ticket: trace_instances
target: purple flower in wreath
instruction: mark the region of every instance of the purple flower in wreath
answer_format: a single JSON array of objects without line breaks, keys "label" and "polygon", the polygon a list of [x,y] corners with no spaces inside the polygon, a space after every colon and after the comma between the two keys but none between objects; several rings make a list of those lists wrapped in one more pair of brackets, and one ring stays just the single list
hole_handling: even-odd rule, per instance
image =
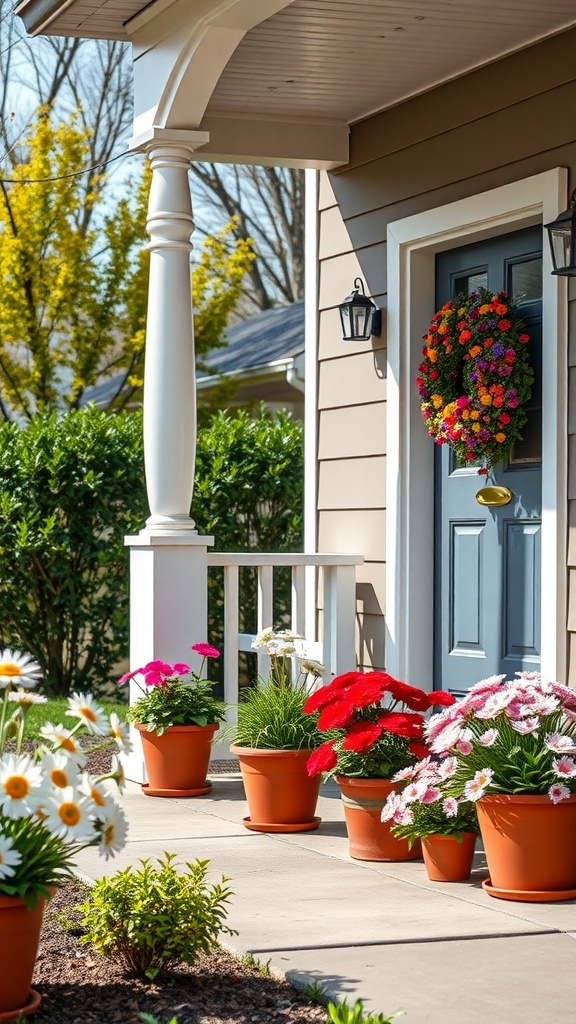
[{"label": "purple flower in wreath", "polygon": [[476,306],[470,310],[469,315],[469,319],[473,321],[477,321],[480,315],[479,310]]},{"label": "purple flower in wreath", "polygon": [[487,330],[488,326],[486,322],[480,322],[477,327],[478,331],[483,331]]},{"label": "purple flower in wreath", "polygon": [[478,379],[478,375],[476,372],[472,372],[474,373],[470,374],[470,380],[472,383],[476,383]]},{"label": "purple flower in wreath", "polygon": [[504,355],[506,351],[504,347],[500,342],[496,342],[492,347],[492,353],[495,358],[500,358]]}]

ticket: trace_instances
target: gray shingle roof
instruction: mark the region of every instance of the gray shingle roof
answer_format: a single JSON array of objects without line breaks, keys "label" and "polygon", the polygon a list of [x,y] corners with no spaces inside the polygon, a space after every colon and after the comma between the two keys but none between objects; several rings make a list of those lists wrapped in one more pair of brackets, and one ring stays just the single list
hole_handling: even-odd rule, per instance
[{"label": "gray shingle roof", "polygon": [[213,350],[204,358],[204,363],[211,373],[230,373],[254,369],[282,359],[288,359],[304,350],[304,301],[299,301],[289,305],[275,307],[230,327],[226,332],[227,346]]}]

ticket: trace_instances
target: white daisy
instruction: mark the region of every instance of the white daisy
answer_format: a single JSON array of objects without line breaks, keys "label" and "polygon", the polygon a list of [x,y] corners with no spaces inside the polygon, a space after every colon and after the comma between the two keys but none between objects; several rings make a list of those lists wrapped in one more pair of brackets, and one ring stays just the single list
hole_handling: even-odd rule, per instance
[{"label": "white daisy", "polygon": [[126,780],[123,767],[117,755],[113,755],[110,773],[110,777],[114,779],[118,787],[118,789],[122,791],[125,787]]},{"label": "white daisy", "polygon": [[488,768],[484,768],[476,772],[473,778],[467,782],[464,788],[464,799],[474,801],[479,799],[483,796],[486,789],[490,784],[494,773],[492,769]]},{"label": "white daisy", "polygon": [[12,839],[8,837],[0,835],[0,881],[4,878],[10,877],[15,874],[15,867],[21,863],[22,858],[20,852],[14,848]]},{"label": "white daisy", "polygon": [[65,715],[76,717],[82,721],[90,733],[97,735],[105,735],[109,730],[109,725],[107,717],[104,712],[95,702],[92,694],[84,694],[74,693],[68,699],[68,709]]},{"label": "white daisy", "polygon": [[85,756],[81,751],[71,731],[67,729],[62,725],[55,725],[50,722],[48,722],[40,728],[40,734],[44,739],[53,744],[54,748],[60,751],[66,755],[81,767],[83,766],[86,760]]},{"label": "white daisy", "polygon": [[303,659],[301,662],[301,668],[304,673],[312,675],[315,678],[321,678],[324,674],[325,670],[323,664],[311,659]]},{"label": "white daisy", "polygon": [[456,770],[458,765],[457,759],[452,756],[444,759],[438,766],[438,778],[441,780],[446,780],[452,776]]},{"label": "white daisy", "polygon": [[485,747],[489,747],[493,745],[497,741],[499,734],[497,728],[490,728],[483,733],[478,739],[479,744]]},{"label": "white daisy", "polygon": [[30,656],[15,650],[5,649],[0,651],[0,689],[16,685],[27,688],[33,688],[38,684],[41,674],[41,668]]},{"label": "white daisy", "polygon": [[42,759],[41,764],[42,771],[45,779],[48,779],[52,786],[57,789],[64,789],[68,787],[77,785],[79,777],[79,766],[65,754],[58,752],[45,754]]},{"label": "white daisy", "polygon": [[132,749],[132,743],[130,737],[129,727],[126,723],[121,723],[116,713],[112,712],[110,716],[110,732],[116,744],[123,753],[130,753]]},{"label": "white daisy", "polygon": [[72,786],[55,792],[43,805],[44,819],[44,826],[54,835],[69,840],[85,841],[94,838],[94,823],[90,814],[92,807],[84,795],[78,794]]},{"label": "white daisy", "polygon": [[458,803],[456,799],[452,797],[446,797],[442,804],[442,808],[445,814],[449,818],[457,817],[456,816],[458,812]]},{"label": "white daisy", "polygon": [[27,707],[33,704],[35,705],[47,703],[47,699],[44,695],[37,694],[27,690],[21,689],[9,692],[6,699],[10,702],[16,703],[21,706]]},{"label": "white daisy", "polygon": [[118,806],[113,805],[110,811],[99,824],[99,829],[101,838],[98,848],[99,853],[104,856],[106,860],[124,847],[127,833],[127,822],[123,811]]},{"label": "white daisy", "polygon": [[113,804],[113,799],[106,791],[103,784],[94,779],[87,773],[83,773],[78,788],[78,792],[92,801],[95,806],[93,809],[92,818],[101,819],[104,815],[108,813]]},{"label": "white daisy", "polygon": [[272,627],[267,627],[260,631],[252,642],[251,647],[257,649],[265,647],[271,639],[273,635],[273,631]]},{"label": "white daisy", "polygon": [[544,743],[546,747],[551,750],[563,754],[576,752],[576,746],[574,742],[574,738],[557,732],[545,735]]},{"label": "white daisy", "polygon": [[0,809],[3,814],[10,818],[26,817],[35,811],[42,801],[44,794],[42,772],[40,766],[34,764],[31,758],[27,755],[14,755],[10,754],[0,758]]}]

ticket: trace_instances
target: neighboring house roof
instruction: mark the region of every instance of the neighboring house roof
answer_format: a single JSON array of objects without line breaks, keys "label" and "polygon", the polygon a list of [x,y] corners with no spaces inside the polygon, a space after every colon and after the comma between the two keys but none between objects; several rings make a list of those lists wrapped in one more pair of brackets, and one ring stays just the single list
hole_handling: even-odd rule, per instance
[{"label": "neighboring house roof", "polygon": [[[200,390],[207,390],[217,385],[221,375],[236,377],[243,382],[258,378],[260,392],[245,396],[265,400],[272,386],[272,379],[281,377],[288,382],[289,390],[295,386],[299,392],[303,390],[304,316],[304,301],[299,301],[292,304],[276,307],[233,325],[225,333],[227,344],[208,353],[202,360],[208,372],[200,371],[197,382]],[[123,375],[119,374],[106,381],[85,390],[80,405],[92,403],[99,407],[106,407],[116,395]],[[282,397],[276,384],[269,396],[276,401]]]}]

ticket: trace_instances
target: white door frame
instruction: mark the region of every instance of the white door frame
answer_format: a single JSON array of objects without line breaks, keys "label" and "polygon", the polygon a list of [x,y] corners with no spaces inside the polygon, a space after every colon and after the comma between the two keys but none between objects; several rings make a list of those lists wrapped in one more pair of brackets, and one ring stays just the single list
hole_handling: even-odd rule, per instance
[{"label": "white door frame", "polygon": [[[421,358],[422,339],[435,310],[435,253],[552,220],[567,206],[567,169],[558,168],[391,223],[387,235],[388,283],[387,343],[388,347],[387,411],[386,668],[393,675],[429,690],[433,683],[434,517],[434,445],[424,426],[415,379]],[[565,609],[566,605],[567,438],[567,394],[568,360],[566,279],[553,276],[548,241],[543,237],[543,411],[542,516],[542,630],[542,672],[545,677],[565,681],[566,661]]]}]

